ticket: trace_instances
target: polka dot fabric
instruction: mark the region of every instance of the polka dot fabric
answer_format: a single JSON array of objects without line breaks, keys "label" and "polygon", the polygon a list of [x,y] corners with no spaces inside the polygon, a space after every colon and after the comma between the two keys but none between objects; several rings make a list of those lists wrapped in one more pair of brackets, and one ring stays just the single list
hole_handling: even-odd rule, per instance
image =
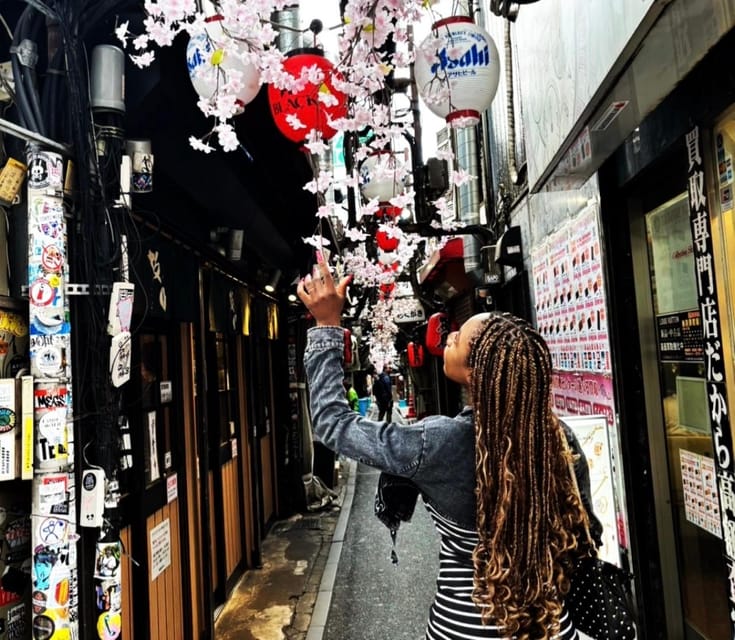
[{"label": "polka dot fabric", "polygon": [[621,569],[614,565],[595,557],[582,560],[571,579],[571,587],[566,599],[566,604],[571,614],[577,629],[598,640],[636,640],[636,627],[632,607],[630,603],[628,575]]}]

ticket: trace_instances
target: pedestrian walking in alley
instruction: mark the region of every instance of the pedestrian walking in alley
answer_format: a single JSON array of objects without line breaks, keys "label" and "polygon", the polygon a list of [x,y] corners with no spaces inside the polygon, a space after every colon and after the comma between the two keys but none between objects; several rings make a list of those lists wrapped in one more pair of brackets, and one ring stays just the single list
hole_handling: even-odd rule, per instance
[{"label": "pedestrian walking in alley", "polygon": [[393,394],[392,383],[390,375],[390,366],[386,364],[383,368],[382,372],[377,376],[373,384],[373,391],[379,411],[379,420],[385,420],[389,422],[392,420],[393,404]]},{"label": "pedestrian walking in alley", "polygon": [[[335,284],[319,253],[315,270],[298,284],[298,293],[317,323],[309,330],[305,359],[315,437],[334,450],[396,476],[410,479],[419,491],[441,537],[440,564],[436,593],[429,615],[425,637],[430,640],[459,640],[499,638],[572,640],[578,636],[564,602],[572,567],[577,559],[593,550],[589,534],[598,542],[602,529],[590,510],[588,470],[579,444],[553,413],[551,398],[551,360],[545,341],[528,323],[507,314],[478,314],[448,336],[444,357],[444,373],[450,380],[467,387],[471,404],[455,417],[431,416],[405,426],[366,419],[350,411],[341,388],[344,331],[339,325],[349,276]],[[570,468],[573,459],[582,498],[577,497]]]},{"label": "pedestrian walking in alley", "polygon": [[359,411],[359,397],[357,392],[349,379],[345,378],[343,383],[344,385],[346,397],[348,404],[353,411]]}]

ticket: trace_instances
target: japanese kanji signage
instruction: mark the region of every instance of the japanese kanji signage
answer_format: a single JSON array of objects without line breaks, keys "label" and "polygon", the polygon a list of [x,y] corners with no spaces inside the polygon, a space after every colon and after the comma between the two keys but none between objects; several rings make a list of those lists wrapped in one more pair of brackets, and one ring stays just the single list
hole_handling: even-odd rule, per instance
[{"label": "japanese kanji signage", "polygon": [[722,338],[716,290],[716,276],[713,261],[711,229],[699,132],[699,128],[695,127],[686,136],[688,159],[688,186],[690,217],[693,242],[697,290],[704,344],[705,375],[711,423],[726,565],[729,578],[729,593],[731,626],[735,621],[735,478],[732,439],[728,415]]}]

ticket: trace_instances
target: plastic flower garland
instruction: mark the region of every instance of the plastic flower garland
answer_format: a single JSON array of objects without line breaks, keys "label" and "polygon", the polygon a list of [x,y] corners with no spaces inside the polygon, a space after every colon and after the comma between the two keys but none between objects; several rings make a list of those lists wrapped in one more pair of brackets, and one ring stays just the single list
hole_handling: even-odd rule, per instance
[{"label": "plastic flower garland", "polygon": [[[386,88],[386,78],[393,69],[408,67],[412,60],[409,38],[411,25],[425,19],[434,20],[429,0],[348,0],[344,11],[335,66],[342,78],[334,87],[348,97],[347,116],[328,122],[335,131],[360,132],[369,127],[373,134],[370,142],[359,148],[354,156],[356,166],[371,153],[391,147],[411,123],[394,121],[389,106],[377,103],[373,96]],[[191,0],[146,0],[144,30],[142,34],[129,34],[127,22],[118,26],[117,37],[127,46],[134,64],[146,67],[155,59],[155,48],[169,46],[180,32],[186,32],[191,39],[206,34],[207,20],[216,14],[223,29],[216,46],[258,69],[261,82],[295,93],[307,82],[320,82],[319,69],[305,68],[297,78],[283,70],[284,55],[275,45],[276,31],[271,20],[272,15],[290,4],[289,0],[216,0],[207,4]],[[238,144],[232,120],[237,115],[236,96],[242,85],[238,71],[221,69],[217,90],[211,98],[200,98],[198,106],[214,123],[211,130],[201,137],[190,136],[190,145],[206,153],[211,152],[215,141],[225,150],[234,150]],[[389,264],[371,262],[362,246],[342,256],[346,271],[352,273],[355,284],[364,287],[376,287],[394,282],[413,255],[420,237],[402,232],[392,220],[379,226],[401,241]],[[395,338],[398,328],[392,319],[393,292],[383,296],[366,312],[373,329],[368,339],[372,361],[376,366],[396,361]],[[320,170],[304,188],[315,194],[321,205],[316,213],[315,227],[320,229],[319,218],[344,216],[341,206],[327,201],[326,195],[332,187],[358,187],[357,174],[339,178]],[[367,237],[360,224],[362,218],[377,214],[380,203],[375,200],[359,205],[358,227],[345,229],[345,238],[359,242]],[[329,148],[320,133],[313,129],[307,134],[304,147],[317,157]],[[403,209],[413,207],[414,192],[407,190],[390,200],[390,205]],[[396,166],[396,180],[404,180],[411,171],[407,162]],[[317,248],[327,242],[318,235],[303,240]],[[471,178],[461,171],[454,171],[453,182],[460,184]],[[446,209],[446,201],[441,198],[434,204],[440,216]],[[390,38],[395,44],[394,53],[388,53],[384,47]],[[319,96],[325,102],[333,98],[328,91]],[[211,62],[214,66],[222,55],[215,52]]]}]

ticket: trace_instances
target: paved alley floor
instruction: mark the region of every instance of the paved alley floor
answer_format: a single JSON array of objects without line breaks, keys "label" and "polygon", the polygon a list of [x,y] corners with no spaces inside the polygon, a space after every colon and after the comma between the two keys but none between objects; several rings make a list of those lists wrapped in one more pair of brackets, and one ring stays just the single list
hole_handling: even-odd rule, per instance
[{"label": "paved alley floor", "polygon": [[345,494],[345,467],[342,463],[338,490],[339,498],[335,504],[319,512],[298,514],[275,523],[262,544],[261,554],[262,568],[247,570],[217,617],[215,627],[215,640],[305,640],[311,620]]}]

